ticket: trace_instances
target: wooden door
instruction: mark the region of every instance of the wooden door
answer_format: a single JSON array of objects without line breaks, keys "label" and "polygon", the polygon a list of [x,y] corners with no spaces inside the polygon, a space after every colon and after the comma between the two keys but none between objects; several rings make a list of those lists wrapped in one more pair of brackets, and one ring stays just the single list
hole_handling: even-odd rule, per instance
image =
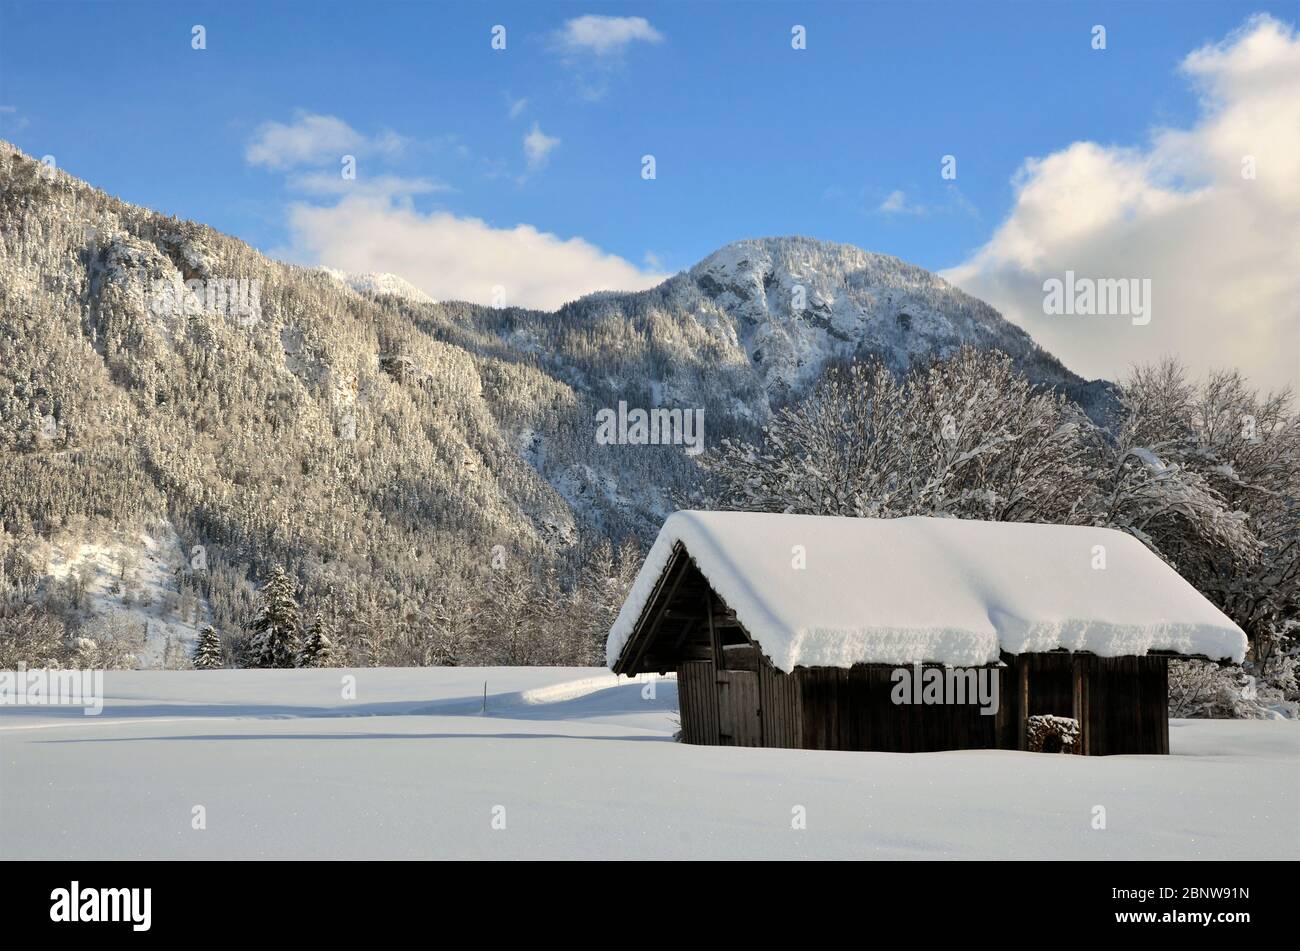
[{"label": "wooden door", "polygon": [[718,699],[720,740],[722,745],[757,747],[764,745],[761,715],[759,674],[755,671],[722,670],[716,673],[716,684]]}]

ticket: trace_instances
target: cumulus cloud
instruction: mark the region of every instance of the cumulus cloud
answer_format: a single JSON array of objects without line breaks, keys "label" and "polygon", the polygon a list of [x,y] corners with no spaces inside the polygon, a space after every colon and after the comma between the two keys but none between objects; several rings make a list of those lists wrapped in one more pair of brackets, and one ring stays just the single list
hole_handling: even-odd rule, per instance
[{"label": "cumulus cloud", "polygon": [[556,35],[556,44],[563,52],[573,55],[589,53],[601,57],[619,56],[633,42],[659,43],[665,38],[644,17],[627,17],[596,15],[584,15],[567,21]]},{"label": "cumulus cloud", "polygon": [[376,154],[391,156],[401,152],[406,140],[393,132],[384,132],[372,137],[362,134],[337,117],[299,111],[292,123],[269,121],[260,125],[245,148],[245,159],[250,164],[278,170],[336,162],[345,154],[359,155]]},{"label": "cumulus cloud", "polygon": [[305,264],[324,265],[351,272],[389,272],[401,276],[437,300],[457,299],[486,304],[496,304],[496,288],[502,289],[505,305],[550,309],[589,293],[602,290],[640,290],[659,284],[666,275],[646,271],[579,238],[564,239],[522,223],[512,228],[495,228],[481,220],[438,211],[423,214],[407,202],[355,194],[328,208],[297,203],[290,210],[291,246],[276,251],[277,256]]},{"label": "cumulus cloud", "polygon": [[523,144],[527,165],[530,170],[541,167],[546,161],[550,153],[561,143],[559,138],[545,135],[540,129],[539,125],[535,122],[531,130],[523,139]]},{"label": "cumulus cloud", "polygon": [[[1189,129],[1156,129],[1146,143],[1127,147],[1079,141],[1047,156],[1027,160],[1012,180],[1017,194],[1010,214],[981,249],[943,276],[997,307],[1084,376],[1121,377],[1131,365],[1173,354],[1201,372],[1213,367],[1237,366],[1264,388],[1296,383],[1300,351],[1300,38],[1294,28],[1267,16],[1256,16],[1226,38],[1189,53],[1179,69],[1199,93],[1200,114]],[[1044,282],[1068,271],[1080,277],[1151,279],[1152,319],[1145,327],[1123,319],[1044,315]]]}]

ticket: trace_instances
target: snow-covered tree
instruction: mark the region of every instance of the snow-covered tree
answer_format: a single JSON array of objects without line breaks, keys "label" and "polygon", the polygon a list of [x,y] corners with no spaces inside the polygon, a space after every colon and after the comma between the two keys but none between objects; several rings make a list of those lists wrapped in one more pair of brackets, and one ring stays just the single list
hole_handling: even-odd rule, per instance
[{"label": "snow-covered tree", "polygon": [[290,668],[294,666],[301,640],[299,610],[294,594],[294,585],[281,566],[276,565],[259,595],[259,608],[250,630],[247,666],[267,668]]},{"label": "snow-covered tree", "polygon": [[63,620],[29,604],[0,604],[0,669],[15,670],[20,662],[33,666],[56,667],[63,666],[64,657],[68,651],[68,641]]},{"label": "snow-covered tree", "polygon": [[883,363],[857,364],[831,372],[809,397],[781,410],[764,430],[762,446],[728,440],[706,466],[721,480],[718,501],[724,507],[815,514],[885,517],[927,514],[1009,521],[1075,521],[1090,491],[1086,450],[1079,431],[1089,425],[1077,408],[1055,393],[1038,390],[1014,370],[1008,356],[965,348],[949,360],[919,367],[900,380]]},{"label": "snow-covered tree", "polygon": [[1259,546],[1245,512],[1233,507],[1199,464],[1196,434],[1191,422],[1194,393],[1177,364],[1168,361],[1153,367],[1138,367],[1121,388],[1122,417],[1114,434],[1095,429],[1091,431],[1094,492],[1088,520],[1095,524],[1118,528],[1133,534],[1185,574],[1194,571],[1199,560],[1206,559],[1228,566],[1246,563],[1258,555]]},{"label": "snow-covered tree", "polygon": [[481,614],[493,658],[492,663],[515,665],[528,665],[539,662],[534,607],[536,589],[531,571],[532,567],[516,556],[511,556],[504,566],[492,569],[484,580]]},{"label": "snow-covered tree", "polygon": [[473,599],[473,588],[465,579],[452,575],[445,579],[437,595],[428,608],[426,634],[421,654],[422,661],[427,665],[446,666],[458,666],[463,662],[466,652],[474,648],[473,636],[476,630],[475,615],[470,606]]},{"label": "snow-covered tree", "polygon": [[224,666],[224,657],[220,637],[216,630],[209,625],[202,629],[196,641],[192,656],[192,662],[195,669],[207,670],[212,669],[219,669]]},{"label": "snow-covered tree", "polygon": [[334,650],[332,642],[327,632],[325,623],[321,614],[317,613],[305,632],[301,649],[298,653],[296,665],[300,667],[328,667],[334,664]]},{"label": "snow-covered tree", "polygon": [[1257,678],[1247,673],[1240,666],[1195,659],[1171,661],[1169,667],[1169,709],[1171,718],[1257,719],[1270,718],[1278,715],[1260,695]]}]

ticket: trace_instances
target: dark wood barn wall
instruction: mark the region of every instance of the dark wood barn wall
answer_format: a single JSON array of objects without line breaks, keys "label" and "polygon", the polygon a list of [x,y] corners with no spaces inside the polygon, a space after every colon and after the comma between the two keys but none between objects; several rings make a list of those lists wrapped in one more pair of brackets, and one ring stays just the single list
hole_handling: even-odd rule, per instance
[{"label": "dark wood barn wall", "polygon": [[868,750],[906,752],[993,748],[1017,745],[1015,739],[1014,690],[1001,668],[998,675],[999,706],[997,714],[982,714],[978,704],[894,704],[893,697],[894,685],[891,678],[896,665],[858,665],[851,668],[796,668],[792,678],[798,683],[804,724],[802,748],[832,750]]},{"label": "dark wood barn wall", "polygon": [[1086,754],[1169,753],[1168,686],[1168,658],[1163,656],[1131,656],[1104,658],[1091,655],[1075,655],[1083,671],[1080,721],[1082,725]]},{"label": "dark wood barn wall", "polygon": [[891,665],[858,665],[851,668],[799,668],[790,676],[762,662],[757,669],[719,670],[712,660],[686,661],[677,670],[683,740],[697,744],[841,750],[911,752],[989,748],[1024,749],[1025,716],[1046,714],[1075,718],[1081,723],[1085,754],[1168,753],[1167,659],[1159,656],[1102,658],[1091,655],[1057,652],[1014,656],[999,670],[999,708],[996,715],[981,714],[979,704],[894,704]]},{"label": "dark wood barn wall", "polygon": [[799,748],[803,746],[803,718],[797,681],[765,663],[754,670],[717,670],[712,660],[684,662],[677,670],[679,702],[683,740],[702,745],[728,745],[758,747]]}]

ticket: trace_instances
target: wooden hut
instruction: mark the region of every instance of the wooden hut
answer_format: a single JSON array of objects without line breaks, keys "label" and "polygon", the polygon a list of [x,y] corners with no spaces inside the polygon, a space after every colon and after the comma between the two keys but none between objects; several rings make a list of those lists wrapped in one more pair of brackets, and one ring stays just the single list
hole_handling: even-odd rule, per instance
[{"label": "wooden hut", "polygon": [[1172,656],[1241,660],[1247,644],[1243,632],[1160,559],[1128,534],[1106,529],[920,518],[885,520],[720,512],[679,512],[667,519],[607,639],[608,664],[619,674],[676,673],[683,739],[694,744],[912,752],[980,748],[1028,749],[1031,718],[1050,716],[1076,721],[1075,751],[1091,754],[1168,753],[1167,659]]}]

